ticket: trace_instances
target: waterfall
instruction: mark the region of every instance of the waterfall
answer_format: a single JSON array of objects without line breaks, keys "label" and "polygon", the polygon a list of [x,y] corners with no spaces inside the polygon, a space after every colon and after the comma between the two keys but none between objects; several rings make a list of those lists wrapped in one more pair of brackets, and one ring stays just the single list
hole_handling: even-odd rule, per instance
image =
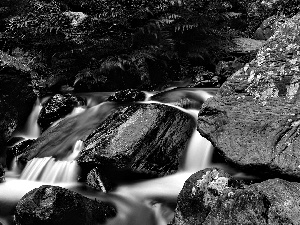
[{"label": "waterfall", "polygon": [[38,181],[50,183],[72,182],[76,182],[79,170],[79,167],[75,159],[79,153],[83,148],[83,142],[79,139],[75,144],[75,145],[71,154],[65,158],[61,160],[57,160],[52,157],[34,158],[28,162],[21,175],[19,179],[25,180]]},{"label": "waterfall", "polygon": [[[0,211],[0,219],[8,216],[14,204],[26,193],[31,190],[44,184],[54,184],[74,190],[90,198],[96,198],[110,202],[116,205],[119,214],[114,218],[107,220],[106,225],[128,224],[133,225],[147,224],[152,225],[166,225],[172,217],[174,209],[171,209],[163,203],[165,201],[174,203],[186,179],[196,171],[209,167],[213,149],[211,143],[204,138],[195,130],[185,151],[185,161],[180,169],[176,174],[170,175],[160,178],[129,184],[120,185],[115,191],[106,194],[92,193],[88,193],[79,188],[80,184],[77,183],[77,179],[79,168],[75,160],[81,150],[84,148],[83,143],[80,139],[81,135],[80,127],[92,127],[105,119],[108,114],[116,107],[112,104],[102,103],[104,98],[101,94],[94,93],[93,95],[89,94],[82,95],[88,97],[88,109],[75,109],[69,116],[81,113],[77,119],[78,122],[74,125],[68,134],[62,134],[58,142],[60,146],[49,146],[49,148],[67,149],[73,145],[73,151],[67,150],[63,158],[59,160],[52,157],[34,158],[28,162],[18,180],[8,177],[6,182],[0,185],[0,205],[7,209]],[[37,137],[40,131],[36,129],[37,124],[36,122],[41,106],[39,101],[37,101],[28,120],[28,125],[23,134],[27,137]],[[179,94],[192,96],[194,100],[202,102],[213,95],[202,90],[181,89]],[[174,107],[175,107],[191,115],[196,121],[198,113],[197,109],[185,109],[169,104],[165,104]],[[152,94],[147,92],[147,100],[142,103],[146,104],[152,102],[151,98]],[[171,91],[176,95],[176,89]],[[166,103],[154,102],[160,104]]]},{"label": "waterfall", "polygon": [[35,139],[39,137],[40,135],[40,128],[37,122],[38,117],[40,112],[42,108],[41,102],[39,98],[38,97],[33,107],[32,111],[29,116],[27,121],[23,129],[19,131],[14,133],[14,136],[19,137],[23,137],[26,139]]}]

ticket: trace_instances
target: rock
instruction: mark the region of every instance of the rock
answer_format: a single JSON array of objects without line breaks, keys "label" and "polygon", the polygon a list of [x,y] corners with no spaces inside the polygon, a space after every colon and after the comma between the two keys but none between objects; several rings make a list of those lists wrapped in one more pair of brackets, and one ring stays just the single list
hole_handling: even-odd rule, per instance
[{"label": "rock", "polygon": [[226,225],[235,224],[242,224],[240,225],[253,224],[278,225],[285,224],[300,224],[300,219],[299,215],[300,211],[299,207],[300,201],[300,184],[295,182],[290,182],[278,179],[271,179],[273,180],[268,180],[261,183],[254,184],[249,186],[244,189],[239,189],[234,192],[224,195],[219,198],[203,224],[208,225],[213,224],[222,224]]},{"label": "rock", "polygon": [[300,140],[298,136],[299,122],[300,113],[299,108],[300,103],[299,98],[300,48],[299,31],[300,13],[282,25],[259,51],[255,59],[231,76],[221,87],[216,97],[208,99],[203,105],[199,113],[198,122],[198,130],[200,134],[210,140],[220,153],[228,162],[232,163],[249,172],[258,172],[260,176],[265,175],[276,177],[281,176],[300,177],[300,152],[298,151]]},{"label": "rock", "polygon": [[111,185],[107,182],[107,179],[103,176],[101,175],[101,171],[100,171],[96,168],[94,168],[87,174],[86,183],[88,186],[93,188],[97,190],[102,192],[106,192],[111,189]]},{"label": "rock", "polygon": [[202,66],[195,66],[191,68],[191,73],[193,77],[192,82],[192,84],[187,87],[190,87],[201,88],[218,87],[220,82],[217,76],[215,76],[213,72],[207,70]]},{"label": "rock", "polygon": [[285,7],[289,4],[289,0],[256,0],[252,1],[247,1],[246,11],[248,23],[248,29],[250,33],[251,37],[254,32],[261,24],[264,20],[274,15],[279,14],[282,12]]},{"label": "rock", "polygon": [[127,90],[123,90],[115,92],[115,93],[107,98],[107,101],[120,102],[129,102],[144,101],[146,98],[146,94],[143,92],[133,89],[125,89]]},{"label": "rock", "polygon": [[235,44],[234,48],[231,49],[232,52],[237,53],[241,53],[245,54],[249,53],[256,52],[264,45],[265,41],[256,40],[249,38],[237,38],[233,39],[233,41]]},{"label": "rock", "polygon": [[42,129],[44,131],[56,121],[64,117],[70,113],[71,113],[75,106],[82,106],[86,105],[86,104],[85,100],[80,97],[69,94],[56,94],[45,102],[43,105],[43,107],[40,112],[38,119],[38,123]]},{"label": "rock", "polygon": [[12,162],[14,158],[26,152],[26,149],[33,144],[35,140],[31,139],[26,139],[28,140],[24,140],[17,144],[12,147],[8,148],[7,152],[7,156],[6,161],[8,166],[11,162]]},{"label": "rock", "polygon": [[25,140],[12,147],[11,150],[10,150],[15,157],[20,155],[21,154],[25,152],[25,149],[32,145],[35,141],[35,139],[28,139],[26,140]]},{"label": "rock", "polygon": [[115,216],[116,212],[115,208],[106,203],[92,200],[72,191],[56,186],[44,185],[29,192],[22,197],[16,206],[15,219],[17,225],[64,225],[68,224],[77,225],[75,224],[81,225],[85,224],[88,225],[104,223],[107,218]]},{"label": "rock", "polygon": [[210,168],[198,172],[192,175],[185,183],[183,188],[178,197],[177,202],[177,206],[175,211],[175,215],[173,225],[179,225],[188,224],[190,225],[203,224],[203,223],[220,196],[231,192],[238,188],[243,184],[235,180],[228,174],[222,170],[214,168]]},{"label": "rock", "polygon": [[242,225],[251,224],[278,225],[283,224],[299,224],[300,219],[299,215],[300,211],[299,205],[300,201],[300,183],[286,181],[279,179],[272,179],[259,183],[249,185],[245,185],[241,182],[231,177],[222,170],[212,168],[200,171],[192,175],[185,183],[183,188],[178,197],[173,225],[181,225],[186,224],[193,225],[204,224],[202,225],[220,224],[229,225],[234,224],[238,224]]},{"label": "rock", "polygon": [[[127,170],[139,173],[152,174],[159,176],[174,172],[178,170],[179,162],[191,136],[195,125],[194,119],[189,115],[176,108],[159,104],[135,104],[128,106],[121,106],[105,120],[99,126],[93,133],[88,136],[84,143],[85,148],[81,151],[77,160],[80,166],[87,171],[98,166],[100,170],[106,171],[108,167],[110,171],[120,170]],[[115,172],[113,172],[107,176],[115,176]]]},{"label": "rock", "polygon": [[253,34],[254,39],[261,40],[266,40],[268,39],[274,34],[275,30],[279,29],[280,26],[285,22],[286,18],[286,17],[282,15],[278,16],[274,15],[275,16],[272,16],[263,21],[260,27],[255,31],[254,36]]}]

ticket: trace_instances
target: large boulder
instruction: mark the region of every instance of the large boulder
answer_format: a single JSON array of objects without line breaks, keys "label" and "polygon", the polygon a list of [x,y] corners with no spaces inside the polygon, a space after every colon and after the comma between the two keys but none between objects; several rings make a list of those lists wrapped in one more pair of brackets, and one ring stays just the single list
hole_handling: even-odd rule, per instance
[{"label": "large boulder", "polygon": [[87,105],[84,99],[80,97],[72,95],[73,94],[57,94],[47,100],[43,105],[43,107],[40,112],[38,119],[38,123],[42,129],[42,131],[46,130],[49,127],[56,121],[64,117],[70,113],[71,113],[74,108],[74,107]]},{"label": "large boulder", "polygon": [[216,97],[208,99],[203,105],[199,113],[198,122],[198,130],[200,134],[210,140],[213,144],[227,161],[248,171],[257,172],[261,175],[300,177],[300,153],[298,150],[300,145],[299,132],[299,105],[300,45],[299,32],[300,13],[284,23],[274,34],[260,50],[255,59],[231,76],[223,85],[220,89]]},{"label": "large boulder", "polygon": [[198,172],[194,174],[185,182],[184,186],[179,195],[177,201],[177,206],[175,212],[175,217],[173,223],[175,225],[182,225],[187,224],[192,225],[201,224],[203,223],[220,196],[221,196],[225,193],[228,193],[241,186],[242,184],[233,179],[231,176],[222,170],[214,168],[210,169],[206,169]]},{"label": "large boulder", "polygon": [[112,217],[116,215],[116,209],[109,204],[89,199],[75,192],[56,186],[44,185],[31,191],[24,195],[17,204],[15,214],[15,221],[17,225],[64,225],[68,224],[77,225],[84,225],[103,224],[107,218]]},{"label": "large boulder", "polygon": [[97,166],[107,172],[112,171],[110,176],[115,176],[115,171],[122,170],[126,170],[140,173],[153,174],[160,176],[177,171],[179,164],[185,149],[196,125],[193,117],[176,108],[159,104],[134,104],[129,106],[121,106],[114,112],[91,134],[87,138],[84,143],[85,148],[81,151],[77,160],[83,169],[88,170]]},{"label": "large boulder", "polygon": [[101,186],[107,177],[112,181],[119,173],[124,178],[134,176],[138,179],[143,178],[138,174],[149,174],[150,177],[160,176],[177,171],[180,161],[192,134],[196,126],[196,121],[192,116],[176,108],[159,104],[135,104],[128,106],[125,105],[119,106],[115,103],[107,102],[106,103],[93,107],[78,115],[64,119],[57,124],[47,130],[19,156],[19,162],[26,162],[36,157],[47,157],[52,156],[59,159],[62,159],[70,155],[76,141],[80,140],[84,141],[84,149],[80,151],[77,161],[84,171],[81,176],[83,180],[88,180],[88,184],[100,190],[104,190]]},{"label": "large boulder", "polygon": [[300,224],[300,210],[299,206],[300,202],[300,184],[295,182],[290,182],[279,179],[272,179],[263,182],[251,185],[243,189],[239,189],[234,192],[221,196],[216,203],[203,224],[209,225],[213,222],[216,224],[225,224],[223,225],[238,224],[242,225],[251,224],[273,225],[290,224]]},{"label": "large boulder", "polygon": [[226,225],[237,224],[241,225],[252,224],[275,225],[286,224],[299,224],[300,220],[300,210],[299,206],[300,202],[300,184],[295,182],[290,182],[279,179],[272,179],[259,183],[246,185],[234,179],[222,171],[213,168],[200,171],[194,174],[186,181],[184,186],[178,197],[177,205],[173,222],[174,225],[196,225],[201,224],[206,225],[219,224]]}]

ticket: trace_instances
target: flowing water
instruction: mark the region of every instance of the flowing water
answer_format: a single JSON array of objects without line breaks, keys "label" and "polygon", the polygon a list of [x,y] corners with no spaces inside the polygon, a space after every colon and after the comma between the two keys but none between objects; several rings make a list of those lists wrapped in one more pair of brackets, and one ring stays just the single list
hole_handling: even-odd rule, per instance
[{"label": "flowing water", "polygon": [[[21,174],[18,174],[18,168],[15,161],[12,171],[8,171],[6,182],[0,185],[0,222],[7,224],[12,224],[11,212],[19,199],[26,193],[31,190],[44,184],[49,184],[61,186],[78,192],[90,198],[97,198],[101,200],[111,202],[116,205],[118,212],[116,217],[107,221],[106,225],[124,225],[128,224],[133,225],[166,225],[172,218],[177,196],[182,188],[185,181],[191,174],[197,171],[211,166],[211,160],[213,149],[211,143],[204,138],[195,130],[191,138],[185,153],[185,161],[182,168],[175,174],[160,178],[135,183],[126,185],[121,185],[113,192],[104,194],[87,192],[83,191],[82,184],[76,182],[79,168],[75,160],[80,151],[83,149],[82,132],[83,127],[93,127],[103,121],[116,106],[111,103],[102,103],[110,93],[91,93],[81,95],[88,99],[88,109],[78,108],[73,111],[68,117],[80,114],[76,121],[72,126],[72,130],[67,134],[61,134],[57,142],[61,144],[49,148],[58,148],[65,152],[59,160],[52,157],[34,158],[28,162]],[[41,107],[40,102],[37,100],[24,131],[15,134],[27,138],[38,137],[40,132],[36,121]],[[193,100],[203,102],[208,98],[213,96],[209,93],[202,90],[182,89],[182,90],[171,93],[172,98],[177,95],[181,96],[184,95],[192,96]],[[194,109],[184,109],[176,107],[189,114],[197,118],[198,110]],[[152,93],[147,93],[147,99],[143,103],[151,103],[151,99]],[[159,101],[154,103],[162,104]],[[70,146],[73,146],[70,151]]]}]

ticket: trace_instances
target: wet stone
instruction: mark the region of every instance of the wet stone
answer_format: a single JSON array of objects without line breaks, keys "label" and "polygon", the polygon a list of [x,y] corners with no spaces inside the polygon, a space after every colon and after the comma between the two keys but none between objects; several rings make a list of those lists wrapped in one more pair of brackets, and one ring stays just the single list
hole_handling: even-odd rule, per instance
[{"label": "wet stone", "polygon": [[56,186],[44,185],[29,192],[23,196],[16,206],[15,221],[17,225],[63,225],[70,224],[74,225],[93,224],[103,224],[107,218],[112,217],[116,215],[116,210],[112,205],[87,198],[75,192]]},{"label": "wet stone", "polygon": [[45,102],[43,105],[43,107],[40,112],[38,119],[38,123],[42,130],[43,131],[44,131],[49,127],[56,121],[62,118],[63,118],[70,113],[71,113],[74,108],[78,106],[84,106],[86,105],[86,101],[82,98],[71,94],[56,94]]},{"label": "wet stone", "polygon": [[107,98],[107,101],[120,102],[129,102],[144,101],[146,97],[146,95],[145,93],[135,89],[125,89],[127,90],[123,90],[115,92],[115,93]]}]

